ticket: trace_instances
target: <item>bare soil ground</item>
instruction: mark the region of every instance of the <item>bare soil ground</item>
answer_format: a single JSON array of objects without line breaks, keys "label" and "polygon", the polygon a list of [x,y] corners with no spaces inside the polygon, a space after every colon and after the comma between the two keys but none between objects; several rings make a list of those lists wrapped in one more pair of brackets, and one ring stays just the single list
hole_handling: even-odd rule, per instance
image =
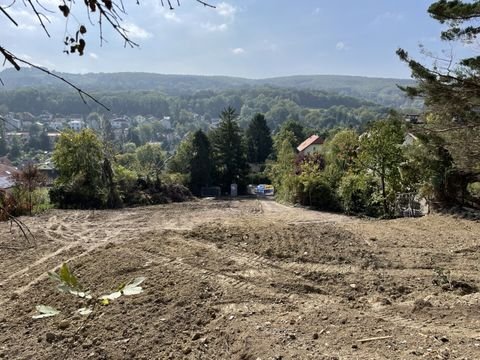
[{"label": "bare soil ground", "polygon": [[[0,359],[350,359],[480,359],[480,261],[480,223],[447,216],[432,215],[423,218],[386,221],[364,220],[282,206],[272,201],[251,199],[230,201],[203,200],[194,202],[115,211],[51,211],[38,217],[22,219],[37,237],[39,247],[27,250],[6,248],[22,244],[19,234],[12,235],[6,223],[0,226]],[[83,306],[80,299],[58,292],[46,273],[57,268],[67,261],[80,281],[97,294],[108,293],[120,284],[138,276],[146,276],[143,294],[119,298],[107,306],[98,305],[92,317],[86,320],[74,311]],[[34,320],[35,306],[40,304],[53,306],[62,312],[55,317]],[[435,273],[435,268],[451,274],[443,279]],[[358,342],[369,337],[377,340]]]}]

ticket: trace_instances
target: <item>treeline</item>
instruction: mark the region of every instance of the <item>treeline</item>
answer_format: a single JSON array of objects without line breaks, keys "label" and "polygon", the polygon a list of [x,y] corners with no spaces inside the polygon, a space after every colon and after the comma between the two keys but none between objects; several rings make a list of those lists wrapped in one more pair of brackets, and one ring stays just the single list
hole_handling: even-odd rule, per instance
[{"label": "treeline", "polygon": [[327,138],[320,152],[305,156],[296,152],[295,146],[298,142],[299,129],[294,132],[283,129],[274,138],[276,160],[268,163],[266,171],[276,189],[276,195],[278,200],[290,203],[298,203],[325,210],[343,211],[347,213],[389,217],[402,214],[402,206],[414,215],[414,203],[423,199],[431,207],[442,208],[465,204],[480,208],[479,176],[469,176],[462,168],[462,164],[455,161],[444,140],[439,136],[425,132],[420,128],[408,128],[397,114],[392,114],[386,119],[371,123],[364,132],[360,133],[353,129],[345,129],[333,132]]},{"label": "treeline", "polygon": [[112,142],[111,132],[105,127],[99,135],[89,129],[78,132],[66,132],[61,135],[53,153],[53,160],[59,176],[50,191],[50,199],[55,206],[63,208],[111,208],[123,206],[145,205],[190,199],[190,194],[201,195],[203,188],[219,187],[221,194],[229,194],[231,184],[237,184],[240,193],[245,192],[247,184],[273,183],[277,200],[292,203],[298,203],[320,209],[379,217],[390,217],[401,214],[401,200],[407,198],[407,208],[411,210],[412,203],[422,198],[432,207],[444,207],[467,203],[480,208],[479,178],[474,171],[466,173],[466,164],[457,160],[458,156],[442,137],[408,125],[394,112],[384,119],[372,122],[362,132],[349,128],[335,129],[323,134],[324,140],[319,151],[299,153],[296,147],[313,133],[294,119],[283,123],[273,136],[264,115],[259,113],[252,116],[245,130],[241,129],[237,112],[230,106],[221,112],[219,126],[208,131],[198,130],[185,137],[173,156],[165,152],[160,143],[149,143],[138,146],[134,143],[116,144]]},{"label": "treeline", "polygon": [[51,202],[62,208],[111,208],[123,206],[143,205],[188,199],[190,192],[200,196],[202,188],[216,186],[220,188],[222,193],[229,192],[231,184],[238,184],[240,192],[244,190],[248,179],[249,169],[248,162],[263,163],[272,151],[272,141],[269,129],[263,115],[258,114],[252,119],[245,134],[239,127],[235,110],[230,107],[221,112],[219,126],[208,133],[199,130],[187,137],[179,146],[174,156],[168,156],[159,143],[149,143],[139,146],[128,142],[120,149],[116,148],[109,138],[108,130],[99,135],[89,129],[78,132],[66,132],[61,135],[53,153],[53,160],[59,176],[50,192]]},{"label": "treeline", "polygon": [[[243,90],[230,90],[221,92],[207,91],[200,91],[190,94],[175,96],[153,91],[144,91],[92,93],[98,100],[115,111],[116,115],[149,115],[159,118],[166,116],[172,117],[174,129],[181,136],[195,128],[207,128],[222,110],[229,106],[239,110],[239,124],[244,129],[250,118],[257,113],[264,113],[269,126],[275,131],[286,119],[294,119],[309,127],[331,128],[337,126],[361,126],[367,122],[377,119],[387,112],[387,109],[356,98],[319,91],[266,87]],[[0,92],[0,113],[13,112],[27,112],[38,114],[47,111],[53,114],[77,114],[86,117],[93,112],[108,115],[107,111],[97,104],[91,103],[86,107],[76,92],[63,92],[25,88],[16,90]]]},{"label": "treeline", "polygon": [[[259,87],[272,86],[276,87],[326,91],[370,101],[384,106],[398,108],[421,107],[422,102],[409,100],[396,86],[412,86],[415,82],[411,80],[399,79],[374,78],[355,76],[323,75],[305,75],[260,79],[256,80],[236,77],[218,76],[171,75],[148,73],[111,73],[89,74],[76,74],[58,73],[63,77],[87,91],[94,92],[106,91],[111,92],[120,92],[157,91],[173,96],[182,96],[205,90],[219,92],[234,90],[248,91]],[[68,87],[53,78],[33,69],[24,69],[20,72],[10,69],[6,69],[1,73],[1,77],[4,81],[4,89],[13,90],[24,87],[34,87],[46,90],[69,91]]]}]

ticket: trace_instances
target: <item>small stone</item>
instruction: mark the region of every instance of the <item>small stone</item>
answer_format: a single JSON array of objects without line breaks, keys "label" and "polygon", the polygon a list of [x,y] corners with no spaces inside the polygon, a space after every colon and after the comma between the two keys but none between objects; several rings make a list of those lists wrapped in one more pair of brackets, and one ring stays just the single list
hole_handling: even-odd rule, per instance
[{"label": "small stone", "polygon": [[236,316],[233,315],[229,316],[228,320],[230,320],[230,321],[234,319],[235,317]]},{"label": "small stone", "polygon": [[317,340],[319,338],[319,334],[318,333],[314,333],[312,337],[313,337],[314,340]]},{"label": "small stone", "polygon": [[192,349],[189,347],[187,347],[183,349],[183,353],[186,355],[190,353],[191,353]]},{"label": "small stone", "polygon": [[349,285],[351,286],[350,287],[353,289],[354,289],[358,286],[357,285],[353,283]]},{"label": "small stone", "polygon": [[49,343],[53,343],[56,339],[56,335],[53,333],[50,332],[46,333],[46,341]]},{"label": "small stone", "polygon": [[19,294],[15,292],[13,292],[10,296],[10,300],[15,300],[19,298]]},{"label": "small stone", "polygon": [[87,339],[83,342],[82,346],[84,349],[88,349],[92,347],[93,346],[93,342],[91,340]]},{"label": "small stone", "polygon": [[357,344],[353,344],[352,347],[352,349],[358,349],[358,345]]},{"label": "small stone", "polygon": [[58,327],[60,330],[64,330],[68,328],[70,325],[70,321],[66,320],[62,320],[58,325]]},{"label": "small stone", "polygon": [[202,334],[198,333],[195,333],[192,337],[192,341],[196,341],[196,340],[200,339]]},{"label": "small stone", "polygon": [[296,335],[294,334],[289,334],[288,336],[290,340],[295,340],[296,339]]},{"label": "small stone", "polygon": [[444,344],[445,343],[449,342],[449,339],[447,337],[443,336],[441,337],[440,338],[440,342],[441,340]]}]

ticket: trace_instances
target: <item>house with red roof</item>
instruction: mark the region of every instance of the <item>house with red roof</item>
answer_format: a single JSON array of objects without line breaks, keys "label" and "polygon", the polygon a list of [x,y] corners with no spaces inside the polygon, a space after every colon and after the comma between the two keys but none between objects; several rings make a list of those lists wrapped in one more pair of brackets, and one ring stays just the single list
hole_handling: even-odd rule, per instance
[{"label": "house with red roof", "polygon": [[313,153],[320,152],[320,149],[321,150],[324,140],[317,135],[312,135],[307,139],[300,144],[297,148],[298,151],[304,155],[308,155]]}]

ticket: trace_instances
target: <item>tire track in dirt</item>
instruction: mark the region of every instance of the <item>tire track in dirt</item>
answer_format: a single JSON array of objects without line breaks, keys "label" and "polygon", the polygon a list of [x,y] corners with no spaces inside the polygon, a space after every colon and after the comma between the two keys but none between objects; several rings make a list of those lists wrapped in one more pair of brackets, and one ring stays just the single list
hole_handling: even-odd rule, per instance
[{"label": "tire track in dirt", "polygon": [[[2,283],[2,286],[10,285],[7,287],[12,289],[12,293],[22,294],[29,290],[31,287],[48,278],[48,272],[56,271],[64,263],[70,262],[85,256],[102,246],[106,246],[108,243],[122,241],[122,236],[125,240],[129,240],[125,233],[138,233],[138,228],[124,228],[117,226],[123,219],[130,227],[131,224],[128,213],[118,215],[111,219],[106,223],[97,223],[85,221],[91,215],[77,213],[60,218],[54,215],[47,221],[47,225],[42,229],[43,233],[49,238],[52,236],[47,233],[54,227],[54,232],[57,236],[53,239],[58,243],[62,238],[65,243],[68,239],[68,244],[44,255],[32,263],[8,275]],[[9,299],[0,297],[0,305],[4,304]],[[23,278],[30,273],[32,274],[25,280],[32,279],[25,284]],[[99,234],[103,234],[102,239],[94,240]],[[70,221],[74,221],[74,225],[69,224]],[[72,233],[74,239],[72,242]]]},{"label": "tire track in dirt", "polygon": [[474,330],[458,325],[454,327],[435,324],[433,326],[425,322],[409,319],[399,315],[398,313],[393,313],[394,309],[382,309],[378,311],[373,310],[368,313],[372,316],[377,319],[389,322],[398,327],[403,327],[415,330],[421,330],[424,332],[429,332],[435,334],[439,334],[443,335],[447,334],[450,336],[455,336],[460,338],[465,337],[476,340],[480,338],[480,330]]},{"label": "tire track in dirt", "polygon": [[[252,254],[228,247],[219,248],[213,244],[193,239],[184,239],[179,234],[168,239],[174,243],[162,247],[154,252],[140,249],[144,254],[148,254],[146,261],[155,261],[156,257],[162,260],[162,265],[172,264],[176,265],[183,275],[194,276],[203,275],[202,280],[218,282],[237,290],[242,290],[249,294],[261,297],[296,296],[300,294],[304,296],[312,296],[319,302],[326,304],[337,303],[342,299],[331,294],[324,294],[316,283],[304,278],[301,274],[297,274],[292,270],[277,261],[270,260],[258,255],[252,256]],[[223,269],[215,270],[205,264],[191,264],[179,254],[179,249],[183,249],[183,252],[194,252],[199,249],[208,251],[208,259],[215,267],[216,260],[231,261],[240,266],[243,270],[229,273]],[[282,285],[291,286],[283,289]],[[299,292],[294,291],[298,288]]]},{"label": "tire track in dirt", "polygon": [[[220,249],[214,244],[190,238],[188,240],[176,237],[176,245],[180,247],[199,246],[214,252],[221,258],[235,261],[239,265],[245,267],[244,272],[250,269],[257,270],[254,274],[260,277],[265,276],[272,278],[280,278],[291,282],[300,281],[305,284],[316,286],[319,285],[305,280],[299,273],[312,272],[319,272],[333,274],[345,274],[360,271],[359,266],[347,265],[339,265],[308,263],[283,262],[278,260],[269,259],[257,254],[248,253],[233,247],[223,245]],[[472,339],[480,339],[480,331],[476,331],[460,326],[454,328],[438,325],[432,326],[420,321],[405,318],[387,309],[379,311],[373,308],[362,312],[349,309],[350,312],[354,311],[359,316],[369,317],[389,322],[396,327],[403,327],[415,330],[421,330],[436,333],[450,334],[460,338],[466,336]],[[254,295],[261,295],[277,296],[282,292],[252,283],[250,277],[234,278],[212,271],[201,269],[202,273],[208,275],[205,280],[211,280],[219,279],[236,289],[244,290]],[[342,298],[331,294],[324,296],[317,294],[295,294],[295,300],[301,295],[302,301],[319,303],[338,305]],[[431,271],[427,269],[408,269],[406,274],[410,277],[421,276],[431,276]],[[384,274],[389,274],[397,277],[405,271],[401,269],[387,269],[383,268],[378,271]],[[192,272],[188,275],[193,276],[196,271],[194,266],[189,265]]]},{"label": "tire track in dirt", "polygon": [[[201,280],[217,283],[219,281],[232,289],[263,298],[280,299],[284,301],[296,302],[300,297],[305,307],[309,304],[332,304],[339,306],[342,297],[333,295],[294,293],[286,296],[285,292],[266,286],[259,285],[262,281],[261,276],[256,278],[254,283],[250,277],[241,277],[229,276],[219,272],[195,266],[187,263],[175,256],[175,249],[191,246],[201,247],[217,253],[218,257],[235,261],[238,265],[256,270],[262,270],[255,275],[262,275],[293,283],[300,281],[304,284],[316,286],[319,285],[305,280],[302,276],[294,273],[304,271],[318,271],[335,274],[342,273],[347,273],[360,270],[354,266],[344,265],[337,265],[304,263],[283,263],[279,261],[269,259],[233,248],[224,247],[219,249],[216,245],[193,239],[184,239],[175,237],[175,246],[170,247],[170,256],[163,256],[163,265],[168,266],[174,264],[183,275],[194,278],[200,276]],[[459,326],[455,328],[438,325],[432,326],[423,322],[403,317],[387,308],[380,310],[374,308],[361,311],[354,310],[348,307],[349,311],[359,316],[376,319],[388,322],[396,328],[405,328],[433,333],[442,333],[461,338],[466,336],[472,339],[480,339],[480,332]],[[398,274],[400,271],[396,269],[381,269],[382,272]],[[420,268],[420,272],[426,275],[424,270]]]}]

